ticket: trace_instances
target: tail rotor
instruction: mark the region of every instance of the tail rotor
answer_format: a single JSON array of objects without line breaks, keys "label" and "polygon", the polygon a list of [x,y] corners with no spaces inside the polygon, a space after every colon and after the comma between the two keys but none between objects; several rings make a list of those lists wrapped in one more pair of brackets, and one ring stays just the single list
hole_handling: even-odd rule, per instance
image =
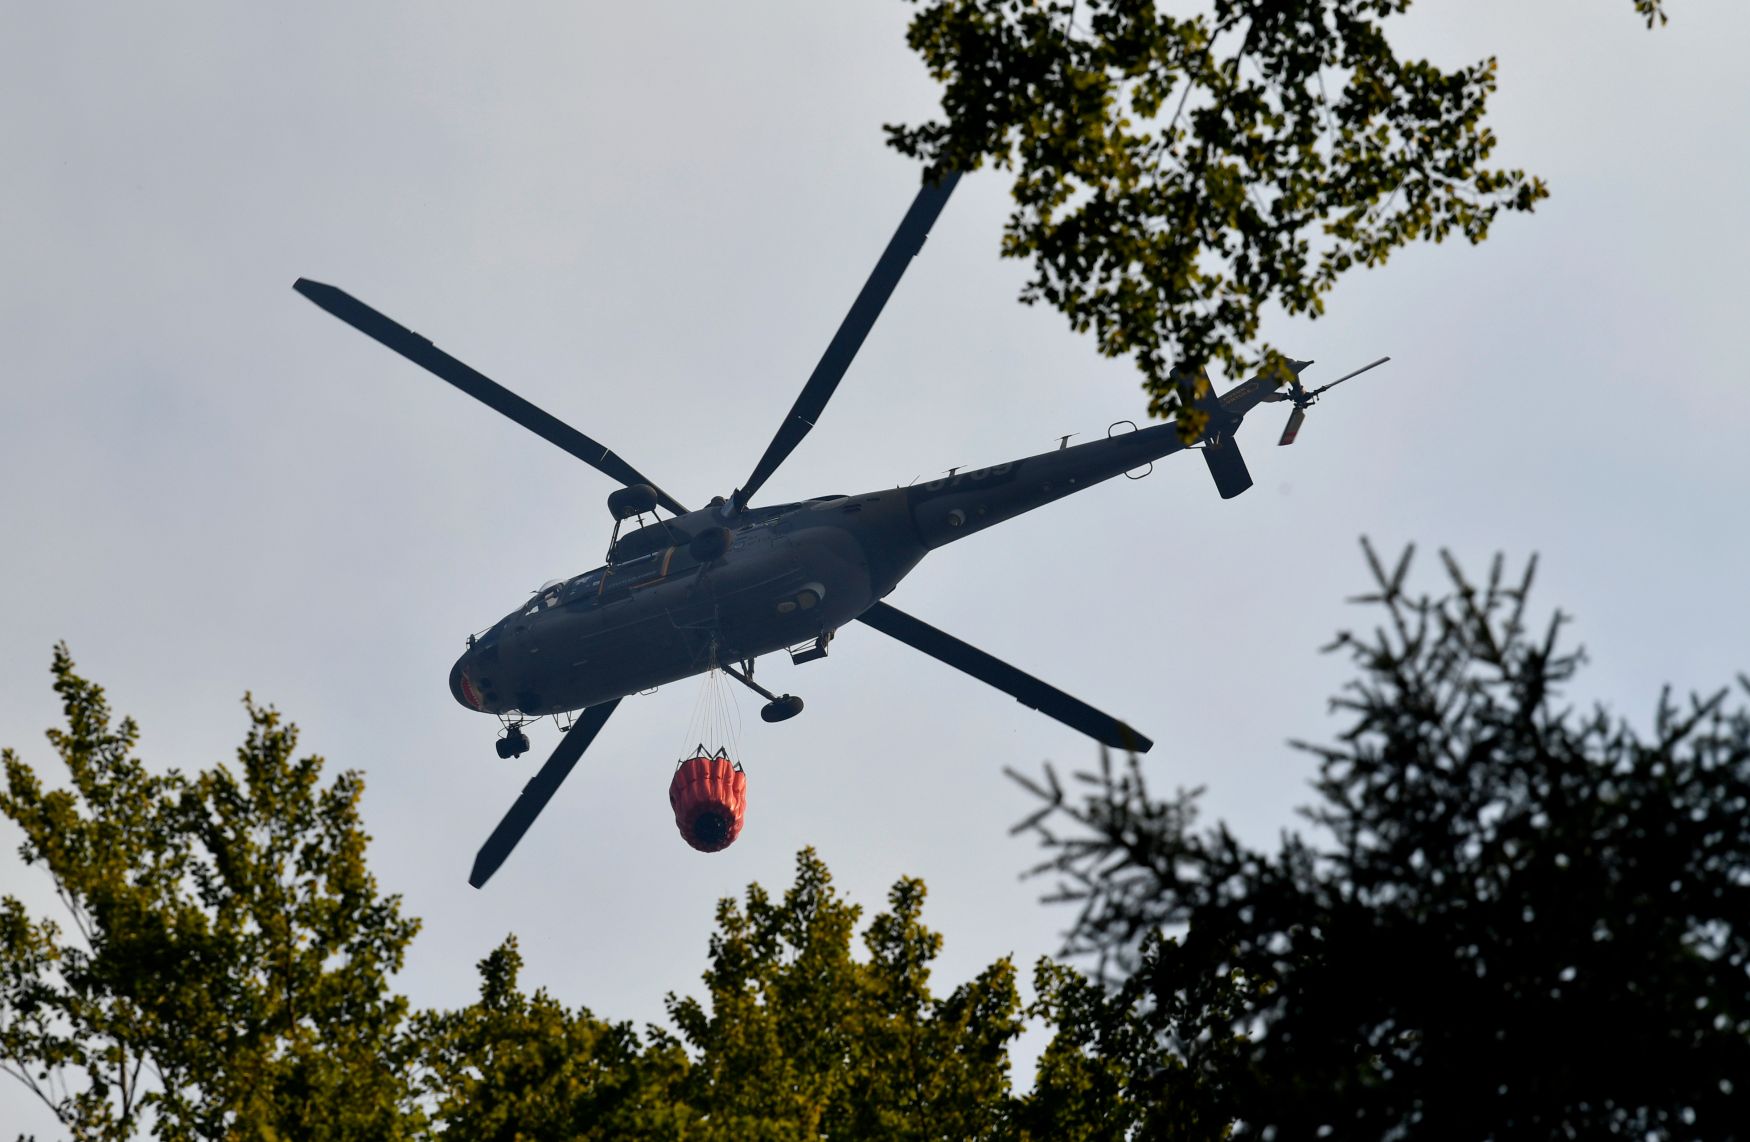
[{"label": "tail rotor", "polygon": [[1315,389],[1307,390],[1302,386],[1297,375],[1290,381],[1287,397],[1295,405],[1279,441],[1279,447],[1293,444],[1306,417],[1306,410],[1317,401],[1320,395],[1340,384],[1391,360],[1388,355]]}]

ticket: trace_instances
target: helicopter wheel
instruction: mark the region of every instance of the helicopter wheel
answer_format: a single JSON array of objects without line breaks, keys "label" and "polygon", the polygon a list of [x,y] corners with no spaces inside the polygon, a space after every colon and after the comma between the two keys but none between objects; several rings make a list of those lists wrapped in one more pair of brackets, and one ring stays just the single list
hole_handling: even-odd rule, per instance
[{"label": "helicopter wheel", "polygon": [[802,697],[791,695],[784,695],[773,700],[761,708],[760,716],[765,722],[774,723],[787,720],[801,713],[804,705]]},{"label": "helicopter wheel", "polygon": [[528,751],[530,747],[529,738],[519,729],[513,729],[504,737],[498,739],[495,743],[495,751],[502,760],[517,757]]}]

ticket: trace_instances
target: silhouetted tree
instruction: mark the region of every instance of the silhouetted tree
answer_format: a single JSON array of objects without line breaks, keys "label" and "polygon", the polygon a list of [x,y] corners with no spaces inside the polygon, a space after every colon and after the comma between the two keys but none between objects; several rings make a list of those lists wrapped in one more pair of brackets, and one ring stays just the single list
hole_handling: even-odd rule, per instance
[{"label": "silhouetted tree", "polygon": [[1351,654],[1360,675],[1334,703],[1353,720],[1334,746],[1302,746],[1320,759],[1310,836],[1288,835],[1275,853],[1252,849],[1223,828],[1195,828],[1195,791],[1156,800],[1135,761],[1082,775],[1092,792],[1075,804],[1048,767],[1043,784],[1022,778],[1046,803],[1029,822],[1050,852],[1039,870],[1060,880],[1056,898],[1080,907],[1066,950],[1090,957],[1112,989],[1065,980],[1058,1052],[1041,1071],[1042,1090],[1060,1085],[1052,1075],[1097,1072],[1126,1123],[1147,1133],[1195,1113],[1201,1123],[1235,1121],[1242,1135],[1361,1137],[1730,1136],[1745,1132],[1744,1086],[1750,1073],[1750,711],[1724,691],[1680,705],[1662,694],[1647,736],[1600,708],[1580,713],[1562,697],[1582,657],[1559,643],[1560,614],[1534,632],[1525,611],[1533,566],[1511,584],[1497,559],[1486,584],[1475,585],[1446,557],[1452,590],[1438,599],[1406,593],[1409,552],[1388,574],[1368,548],[1382,622],[1368,636],[1340,635],[1334,647]]},{"label": "silhouetted tree", "polygon": [[[919,6],[907,39],[943,87],[941,120],[887,128],[892,146],[939,169],[972,170],[986,162],[1013,171],[1013,208],[1001,252],[1033,262],[1023,301],[1051,303],[1110,356],[1133,355],[1144,374],[1154,416],[1177,414],[1186,433],[1202,430],[1203,414],[1183,403],[1205,364],[1219,360],[1233,373],[1281,369],[1281,357],[1267,345],[1248,355],[1263,305],[1273,302],[1289,313],[1318,315],[1338,277],[1356,266],[1382,265],[1393,251],[1415,240],[1484,239],[1500,210],[1530,211],[1548,190],[1534,175],[1486,166],[1496,141],[1483,118],[1497,79],[1494,58],[1449,71],[1398,55],[1384,32],[1385,20],[1410,8],[1411,0],[1217,0],[1212,4],[1163,4],[1153,0],[910,0]],[[1649,27],[1664,21],[1663,0],[1633,0]]]}]

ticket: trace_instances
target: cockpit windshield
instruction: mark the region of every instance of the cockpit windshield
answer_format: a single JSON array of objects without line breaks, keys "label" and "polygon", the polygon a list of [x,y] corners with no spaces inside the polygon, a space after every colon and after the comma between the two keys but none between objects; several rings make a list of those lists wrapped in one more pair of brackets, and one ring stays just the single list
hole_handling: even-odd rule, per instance
[{"label": "cockpit windshield", "polygon": [[545,583],[517,613],[524,615],[531,615],[543,610],[559,605],[563,589],[565,585],[563,581],[555,579]]},{"label": "cockpit windshield", "polygon": [[600,569],[568,581],[560,580],[550,580],[534,593],[526,603],[509,617],[530,616],[575,600],[584,594],[582,584],[593,577],[599,583]]}]

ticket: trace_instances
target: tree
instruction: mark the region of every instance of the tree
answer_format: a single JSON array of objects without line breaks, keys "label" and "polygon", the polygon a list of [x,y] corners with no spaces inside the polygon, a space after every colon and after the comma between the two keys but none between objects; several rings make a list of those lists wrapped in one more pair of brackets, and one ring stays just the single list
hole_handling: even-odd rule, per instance
[{"label": "tree", "polygon": [[1213,1121],[1235,1121],[1241,1134],[1368,1136],[1727,1136],[1743,1130],[1741,1085],[1750,1071],[1750,713],[1725,690],[1681,705],[1661,694],[1648,737],[1601,708],[1579,713],[1561,696],[1583,659],[1560,643],[1561,614],[1534,632],[1526,611],[1534,564],[1509,583],[1497,558],[1486,584],[1473,584],[1447,556],[1451,591],[1438,599],[1406,593],[1409,551],[1389,574],[1368,548],[1383,622],[1370,636],[1339,635],[1360,676],[1334,703],[1354,720],[1333,746],[1300,746],[1319,758],[1313,838],[1289,834],[1274,854],[1249,848],[1223,827],[1195,829],[1195,792],[1155,799],[1136,764],[1103,763],[1082,803],[1072,803],[1049,768],[1043,783],[1022,779],[1045,800],[1031,824],[1049,850],[1041,870],[1060,878],[1058,897],[1079,906],[1066,950],[1091,957],[1114,990],[1065,990],[1077,1016],[1062,1050],[1076,1068],[1100,1068],[1138,1123],[1178,1113],[1152,1089],[1165,1067]]},{"label": "tree", "polygon": [[[941,120],[888,127],[890,145],[938,170],[974,170],[986,162],[1013,172],[1013,209],[1004,231],[1002,255],[1032,260],[1033,274],[1020,297],[1053,304],[1106,355],[1135,357],[1155,416],[1176,415],[1188,438],[1202,432],[1206,415],[1192,405],[1205,365],[1220,360],[1235,374],[1256,366],[1286,382],[1284,358],[1266,343],[1249,352],[1264,304],[1317,317],[1337,280],[1353,267],[1382,265],[1399,246],[1456,235],[1481,243],[1500,211],[1530,211],[1549,191],[1536,176],[1486,166],[1497,141],[1483,119],[1497,80],[1494,58],[1451,70],[1397,56],[1382,26],[1412,0],[1215,0],[1210,11],[1174,16],[1153,0],[922,0],[907,40],[943,87]],[[1663,0],[1633,0],[1649,27],[1664,22]]]},{"label": "tree", "polygon": [[481,962],[482,997],[468,1009],[416,1019],[437,1120],[452,1135],[484,1139],[525,1137],[686,1139],[975,1138],[999,1136],[1009,1104],[1007,1046],[1019,1032],[1021,1010],[1010,964],[1002,960],[944,998],[932,996],[927,977],[942,940],[920,923],[924,885],[904,878],[889,892],[889,908],[865,928],[866,962],[851,955],[859,909],[836,895],[827,868],[811,850],[798,855],[796,880],[779,902],[752,884],[743,903],[721,901],[705,979],[707,999],[668,997],[668,1011],[678,1034],[652,1026],[642,1038],[629,1024],[604,1024],[582,1009],[572,1013],[543,992],[527,997],[516,986],[519,958],[511,941]]},{"label": "tree", "polygon": [[1238,980],[1218,974],[1185,978],[1179,991],[1163,996],[1172,1006],[1162,1011],[1139,980],[1119,980],[1111,991],[1070,966],[1042,958],[1036,970],[1036,999],[1029,1011],[1054,1033],[1038,1062],[1033,1089],[1017,1099],[1011,1114],[1016,1139],[1071,1142],[1141,1138],[1197,1140],[1227,1138],[1233,1117],[1225,1072],[1236,1064],[1244,1040],[1232,1032],[1231,1023],[1243,1010]]},{"label": "tree", "polygon": [[133,756],[137,736],[58,648],[53,669],[69,727],[50,735],[73,787],[46,793],[32,769],[8,750],[2,810],[25,831],[24,861],[45,867],[74,924],[69,934],[8,896],[0,907],[0,1064],[36,1091],[77,1138],[602,1137],[677,1139],[842,1137],[1080,1139],[1348,1136],[1728,1135],[1742,1127],[1737,1086],[1750,1071],[1750,706],[1725,691],[1681,705],[1662,695],[1648,736],[1599,708],[1580,714],[1562,698],[1582,659],[1560,641],[1561,615],[1534,631],[1527,610],[1532,573],[1473,584],[1449,558],[1450,591],[1439,598],[1408,593],[1409,553],[1389,572],[1367,548],[1383,620],[1370,636],[1339,636],[1359,675],[1337,702],[1354,720],[1334,745],[1306,746],[1320,761],[1312,833],[1260,852],[1221,827],[1198,830],[1195,792],[1154,798],[1137,763],[1103,763],[1076,804],[1048,766],[1034,817],[1061,898],[1078,907],[1065,951],[1092,960],[1092,975],[1042,960],[1030,1010],[1052,1033],[1031,1092],[1011,1091],[1007,1056],[1024,1016],[1007,959],[941,997],[928,979],[942,939],[922,925],[923,884],[901,879],[852,952],[860,917],[810,850],[780,901],[757,886],[720,904],[702,998],[668,998],[672,1029],[631,1027],[520,989],[514,940],[482,960],[480,999],[464,1008],[409,1017],[387,983],[417,927],[366,873],[356,774],[323,783],[320,758],[295,759],[296,731],[255,703],[236,771],[152,774]]},{"label": "tree", "polygon": [[923,883],[902,879],[862,934],[868,957],[852,955],[860,910],[837,895],[825,866],[810,850],[798,855],[796,882],[777,902],[753,884],[743,904],[721,901],[703,999],[668,997],[674,1030],[610,1022],[518,983],[522,960],[512,937],[480,962],[480,998],[461,1009],[409,1014],[388,983],[419,926],[368,875],[359,803],[363,781],[350,770],[324,783],[321,758],[296,758],[296,729],[246,698],[250,729],[233,768],[153,773],[135,755],[139,730],[130,718],[115,724],[101,689],[79,676],[64,645],[52,666],[68,726],[49,735],[72,784],[50,792],[26,761],[7,749],[1,810],[24,831],[23,863],[44,868],[73,926],[69,932],[8,894],[0,903],[0,1066],[37,1094],[74,1138],[394,1139],[398,1137],[736,1139],[999,1137],[1011,1102],[1007,1049],[1023,1025],[1012,966],[1003,959],[944,997],[933,995],[928,977],[942,938],[922,925]]},{"label": "tree", "polygon": [[514,938],[509,938],[480,963],[480,999],[458,1011],[421,1013],[414,1021],[410,1034],[421,1066],[421,1087],[435,1121],[448,1136],[473,1140],[683,1138],[696,1115],[679,1097],[690,1063],[670,1033],[652,1028],[648,1044],[629,1023],[607,1023],[582,1008],[572,1012],[542,989],[531,996],[520,991],[518,979],[522,961]]},{"label": "tree", "polygon": [[924,885],[904,878],[889,891],[889,910],[875,917],[864,932],[868,961],[853,959],[850,940],[861,909],[838,898],[825,865],[807,849],[798,857],[796,880],[778,904],[756,885],[749,888],[744,906],[721,902],[705,980],[710,1005],[670,996],[669,1016],[697,1057],[689,1101],[710,1117],[707,1137],[724,1139],[845,1137],[982,1139],[998,1132],[1009,1091],[1007,1046],[1022,1030],[1012,964],[1002,959],[943,998],[931,995],[929,965],[940,952],[941,937],[920,924]]},{"label": "tree", "polygon": [[38,1094],[75,1138],[122,1139],[151,1128],[159,1138],[396,1138],[406,1133],[409,1079],[397,1038],[406,1003],[387,986],[418,926],[400,914],[399,898],[380,894],[364,863],[367,839],[357,813],[362,781],[350,770],[323,785],[320,757],[295,758],[296,730],[246,698],[250,727],[234,771],[222,764],[191,779],[179,773],[152,774],[134,754],[139,730],[130,718],[115,726],[101,689],[77,675],[66,646],[59,646],[52,667],[69,728],[48,734],[73,787],[46,792],[33,769],[10,750],[3,752],[7,783],[0,809],[24,831],[23,860],[46,869],[73,928],[32,917],[13,895],[0,902],[0,1066]]}]

